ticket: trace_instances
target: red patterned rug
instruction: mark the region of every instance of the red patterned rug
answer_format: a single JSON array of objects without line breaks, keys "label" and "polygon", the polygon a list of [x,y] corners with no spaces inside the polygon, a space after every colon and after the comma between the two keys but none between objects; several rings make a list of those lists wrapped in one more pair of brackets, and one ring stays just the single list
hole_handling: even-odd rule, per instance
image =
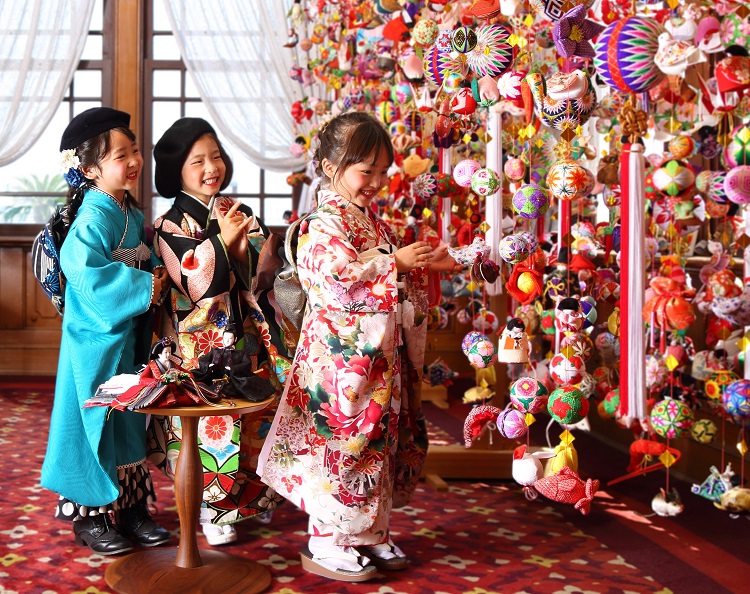
[{"label": "red patterned rug", "polygon": [[[248,520],[238,527],[240,541],[223,550],[259,561],[268,567],[274,578],[269,592],[281,594],[336,593],[408,594],[575,593],[721,593],[746,591],[750,569],[747,556],[747,536],[725,534],[735,545],[728,548],[699,536],[677,520],[642,517],[651,511],[640,502],[604,489],[597,497],[591,514],[585,517],[572,508],[543,499],[527,502],[516,483],[450,482],[448,492],[437,492],[420,485],[411,506],[394,512],[392,526],[394,539],[412,559],[407,571],[385,575],[365,584],[349,585],[308,574],[300,567],[299,548],[305,541],[306,515],[288,503],[277,510],[267,527]],[[0,444],[2,448],[0,494],[0,594],[98,594],[110,591],[102,577],[111,559],[100,557],[75,544],[70,526],[52,518],[56,496],[39,486],[39,475],[45,450],[51,391],[50,384],[0,386]],[[155,471],[153,475],[159,497],[157,520],[176,535],[178,523],[171,482]],[[738,533],[747,533],[750,525],[744,518],[729,524]],[[198,544],[208,547],[201,535]]]}]

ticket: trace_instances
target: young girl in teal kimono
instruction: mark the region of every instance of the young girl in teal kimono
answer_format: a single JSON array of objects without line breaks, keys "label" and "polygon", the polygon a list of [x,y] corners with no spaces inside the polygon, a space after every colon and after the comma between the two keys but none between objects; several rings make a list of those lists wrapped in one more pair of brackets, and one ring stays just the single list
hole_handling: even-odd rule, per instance
[{"label": "young girl in teal kimono", "polygon": [[[242,351],[232,360],[242,361],[243,369],[257,377],[246,385],[255,392],[242,395],[252,399],[265,399],[270,394],[281,395],[282,385],[290,364],[279,336],[277,317],[270,294],[275,270],[261,272],[268,229],[250,208],[240,202],[219,194],[232,180],[232,163],[209,123],[199,118],[181,118],[167,130],[154,147],[156,189],[162,196],[175,199],[172,207],[155,221],[155,248],[165,264],[173,284],[165,304],[171,324],[168,332],[175,337],[185,369],[195,370],[216,349],[226,348],[222,340],[233,328],[233,348]],[[256,473],[257,457],[277,407],[272,406],[257,415],[201,417],[198,428],[204,472],[204,504],[200,514],[203,531],[210,545],[220,545],[236,540],[235,523],[251,517],[259,520],[284,500],[259,480]],[[172,477],[181,443],[180,418],[154,417],[150,428],[149,459]]]},{"label": "young girl in teal kimono", "polygon": [[314,209],[301,226],[297,252],[298,274],[308,302],[301,333],[282,400],[259,460],[259,472],[264,482],[309,514],[309,542],[302,552],[302,566],[310,572],[343,581],[362,581],[374,578],[375,566],[389,571],[406,567],[406,555],[390,540],[389,527],[391,508],[406,505],[417,483],[428,444],[419,391],[424,360],[428,303],[428,271],[452,270],[456,265],[443,244],[434,249],[426,242],[415,242],[399,248],[394,234],[369,206],[388,181],[387,172],[393,160],[393,146],[383,126],[368,114],[355,112],[337,116],[319,133],[318,174],[327,181]]},{"label": "young girl in teal kimono", "polygon": [[166,272],[145,244],[144,219],[130,193],[136,188],[143,161],[129,124],[129,114],[102,106],[90,109],[73,118],[63,134],[61,147],[66,179],[70,186],[68,202],[73,220],[60,252],[60,264],[66,279],[61,345],[47,451],[42,468],[41,485],[60,495],[56,516],[72,521],[76,542],[103,556],[132,551],[133,543],[149,547],[170,541],[169,532],[151,520],[147,505],[155,496],[146,462],[145,415],[133,412],[109,411],[105,407],[82,408],[86,400],[94,395],[99,385],[118,373],[133,373],[146,361],[150,336],[143,329],[151,306],[157,302],[167,281]]}]

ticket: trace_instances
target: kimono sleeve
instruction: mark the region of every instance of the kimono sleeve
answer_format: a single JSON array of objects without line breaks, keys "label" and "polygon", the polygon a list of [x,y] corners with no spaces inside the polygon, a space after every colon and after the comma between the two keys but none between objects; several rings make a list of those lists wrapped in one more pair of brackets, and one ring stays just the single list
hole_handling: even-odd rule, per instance
[{"label": "kimono sleeve", "polygon": [[113,230],[94,217],[88,217],[72,225],[61,251],[61,266],[66,278],[66,302],[75,304],[76,314],[83,315],[89,320],[91,330],[108,334],[122,324],[147,311],[151,303],[153,276],[150,272],[139,270],[113,260],[111,254],[112,245],[116,243]]},{"label": "kimono sleeve", "polygon": [[203,239],[186,235],[177,223],[165,218],[159,226],[155,240],[160,255],[172,281],[193,303],[222,294],[228,290],[228,281],[232,264],[219,234]]},{"label": "kimono sleeve", "polygon": [[383,254],[373,255],[373,247],[377,252],[377,246],[371,246],[365,260],[349,240],[340,217],[332,216],[322,216],[310,220],[305,237],[300,239],[297,254],[297,264],[300,278],[313,306],[317,303],[332,311],[380,312],[395,312],[398,302],[397,273],[395,258],[390,245],[383,246]]}]

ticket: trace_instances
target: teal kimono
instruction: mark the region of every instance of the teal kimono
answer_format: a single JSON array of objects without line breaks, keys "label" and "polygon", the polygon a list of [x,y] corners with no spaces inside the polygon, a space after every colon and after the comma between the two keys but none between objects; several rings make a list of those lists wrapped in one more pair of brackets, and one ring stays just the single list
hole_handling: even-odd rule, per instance
[{"label": "teal kimono", "polygon": [[[143,348],[136,342],[151,339],[147,332],[136,332],[136,325],[149,311],[152,292],[152,267],[160,263],[155,256],[145,262],[147,270],[141,270],[113,260],[112,253],[118,246],[126,227],[126,214],[113,199],[97,191],[89,189],[61,249],[61,268],[67,280],[60,352],[54,402],[52,410],[48,445],[41,476],[41,485],[80,505],[101,507],[118,499],[117,466],[136,465],[145,459],[145,438],[146,416],[140,413],[111,411],[104,407],[82,408],[85,401],[95,393],[99,385],[118,373],[135,373],[140,361],[136,361],[136,351]],[[144,217],[138,210],[129,209],[128,224],[122,248],[134,248],[145,242]]]}]

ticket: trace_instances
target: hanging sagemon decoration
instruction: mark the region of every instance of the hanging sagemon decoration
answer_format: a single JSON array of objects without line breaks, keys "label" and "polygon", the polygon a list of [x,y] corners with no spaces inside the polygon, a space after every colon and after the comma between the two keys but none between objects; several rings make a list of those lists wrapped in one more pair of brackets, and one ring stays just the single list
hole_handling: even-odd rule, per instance
[{"label": "hanging sagemon decoration", "polygon": [[750,126],[746,124],[741,124],[732,130],[731,138],[723,153],[724,163],[728,169],[740,165],[750,165]]},{"label": "hanging sagemon decoration", "polygon": [[531,414],[535,414],[543,410],[546,406],[549,392],[543,383],[534,377],[521,377],[512,384],[509,392],[509,396],[511,404],[520,411]]},{"label": "hanging sagemon decoration", "polygon": [[743,205],[750,204],[750,165],[740,165],[730,170],[726,175],[724,183],[724,188],[727,199],[734,204]]},{"label": "hanging sagemon decoration", "polygon": [[710,374],[704,385],[704,392],[709,399],[719,402],[721,402],[724,394],[729,385],[738,380],[739,376],[731,370],[720,369]]},{"label": "hanging sagemon decoration", "polygon": [[472,176],[470,184],[472,191],[481,196],[488,196],[496,194],[501,187],[501,180],[497,173],[491,169],[487,168],[477,170]]},{"label": "hanging sagemon decoration", "polygon": [[655,433],[660,436],[669,439],[674,439],[682,437],[693,426],[693,412],[686,404],[678,400],[667,397],[663,400],[655,404],[651,411],[650,418],[650,424]]},{"label": "hanging sagemon decoration", "polygon": [[652,182],[656,190],[665,196],[676,197],[685,196],[692,191],[695,185],[695,173],[693,168],[689,163],[675,159],[671,159],[666,161],[655,170],[652,176]]},{"label": "hanging sagemon decoration", "polygon": [[727,386],[722,397],[722,403],[724,408],[728,414],[744,426],[750,418],[750,380],[746,379],[740,379]]},{"label": "hanging sagemon decoration", "polygon": [[569,356],[564,353],[558,353],[551,358],[549,368],[550,376],[554,383],[560,386],[571,384],[577,384],[581,379],[581,374],[585,369],[585,363],[581,357],[571,354]]},{"label": "hanging sagemon decoration", "polygon": [[547,407],[549,413],[553,419],[559,423],[566,425],[572,425],[582,420],[588,414],[589,408],[589,401],[583,397],[583,393],[576,387],[571,385],[564,385],[553,390],[549,397]]},{"label": "hanging sagemon decoration", "polygon": [[499,243],[498,248],[498,253],[503,261],[511,264],[515,264],[527,260],[530,254],[529,250],[529,246],[526,240],[520,235],[509,235],[502,238]]},{"label": "hanging sagemon decoration", "polygon": [[575,70],[569,73],[559,72],[546,79],[538,72],[531,72],[526,77],[533,100],[535,110],[543,125],[562,132],[568,130],[572,131],[579,125],[585,124],[596,107],[596,93],[587,73],[581,70]]},{"label": "hanging sagemon decoration", "polygon": [[479,77],[489,76],[494,78],[503,74],[511,66],[514,56],[514,47],[508,41],[511,35],[511,31],[502,25],[496,24],[490,24],[477,28],[475,45],[466,55],[466,63],[469,69]]},{"label": "hanging sagemon decoration", "polygon": [[497,357],[494,345],[485,334],[483,337],[472,343],[468,349],[467,356],[470,364],[476,368],[485,368],[495,364]]},{"label": "hanging sagemon decoration", "polygon": [[548,210],[550,203],[550,198],[548,192],[535,184],[524,184],[513,194],[512,204],[514,211],[522,217],[529,219],[535,219],[544,215]]},{"label": "hanging sagemon decoration", "polygon": [[577,162],[571,159],[564,159],[555,163],[549,170],[546,179],[547,186],[551,195],[556,198],[562,200],[574,200],[582,197],[586,195],[589,188],[589,178],[587,174],[586,169]]},{"label": "hanging sagemon decoration", "polygon": [[480,163],[472,159],[463,159],[457,163],[453,170],[453,177],[455,181],[460,187],[467,188],[471,186],[472,176],[482,168]]},{"label": "hanging sagemon decoration", "polygon": [[625,93],[640,93],[645,92],[659,84],[666,75],[654,64],[654,58],[659,48],[658,36],[666,30],[655,19],[639,16],[631,16],[612,23],[600,34],[595,45],[596,55],[593,62],[597,72],[610,87]]},{"label": "hanging sagemon decoration", "polygon": [[525,415],[520,411],[514,408],[506,408],[500,412],[496,421],[497,427],[501,435],[508,439],[517,439],[523,437],[528,431],[528,426],[525,420]]}]

